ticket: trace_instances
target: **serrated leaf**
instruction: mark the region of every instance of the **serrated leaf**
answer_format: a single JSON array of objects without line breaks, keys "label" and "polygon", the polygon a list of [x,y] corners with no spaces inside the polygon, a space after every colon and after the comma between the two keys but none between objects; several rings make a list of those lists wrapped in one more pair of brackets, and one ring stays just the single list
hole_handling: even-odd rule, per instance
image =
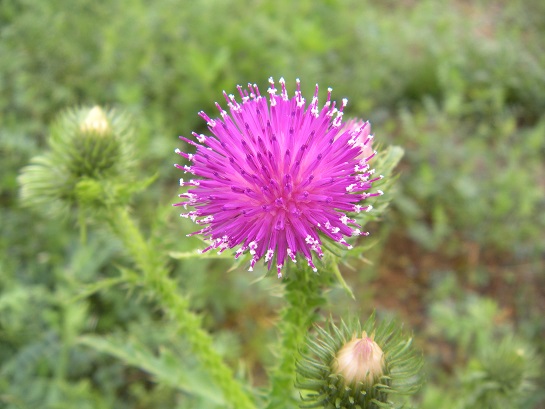
[{"label": "serrated leaf", "polygon": [[86,298],[95,293],[102,290],[109,288],[118,284],[126,281],[126,277],[117,277],[111,278],[101,280],[95,283],[88,284],[83,287],[77,295],[69,299],[66,303],[73,303],[82,299]]},{"label": "serrated leaf", "polygon": [[157,381],[192,395],[200,396],[215,406],[225,407],[226,403],[219,388],[210,382],[210,378],[199,370],[186,364],[177,357],[175,353],[165,348],[157,355],[151,351],[146,346],[135,340],[119,339],[112,337],[101,337],[89,335],[79,337],[78,342],[99,351],[113,356],[128,365],[136,367],[152,375]]}]

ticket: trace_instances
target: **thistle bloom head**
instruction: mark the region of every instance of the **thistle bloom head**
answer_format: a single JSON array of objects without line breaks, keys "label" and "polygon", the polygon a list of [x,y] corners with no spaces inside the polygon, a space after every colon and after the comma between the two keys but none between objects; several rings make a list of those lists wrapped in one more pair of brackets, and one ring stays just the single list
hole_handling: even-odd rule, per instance
[{"label": "thistle bloom head", "polygon": [[216,103],[220,118],[212,118],[203,112],[198,113],[206,121],[211,135],[193,134],[197,141],[180,138],[196,148],[195,153],[176,152],[189,161],[188,165],[174,165],[186,173],[194,175],[199,179],[181,180],[180,185],[191,187],[180,196],[186,200],[174,205],[195,208],[181,216],[190,218],[204,228],[191,234],[201,234],[212,242],[204,251],[216,249],[220,252],[237,247],[235,258],[246,252],[251,254],[250,271],[259,260],[264,259],[268,269],[275,265],[279,278],[288,257],[295,263],[298,255],[304,257],[311,268],[316,269],[312,259],[313,253],[319,258],[323,257],[322,240],[331,240],[350,248],[347,237],[367,234],[351,215],[370,210],[373,206],[362,204],[365,199],[383,192],[368,192],[377,179],[367,162],[377,153],[370,151],[372,140],[369,123],[361,121],[343,122],[343,111],[347,103],[345,98],[338,107],[331,99],[331,88],[323,107],[318,106],[318,85],[309,104],[303,97],[298,79],[294,97],[289,98],[283,78],[279,90],[271,79],[267,97],[261,95],[257,86],[249,83],[247,92],[239,86],[240,102],[232,95],[224,93],[229,113]]}]

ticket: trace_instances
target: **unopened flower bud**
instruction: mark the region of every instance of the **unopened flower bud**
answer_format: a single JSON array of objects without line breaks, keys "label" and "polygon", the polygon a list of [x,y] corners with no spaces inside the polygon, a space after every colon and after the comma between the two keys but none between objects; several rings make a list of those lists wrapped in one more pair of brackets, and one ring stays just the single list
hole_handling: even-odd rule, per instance
[{"label": "unopened flower bud", "polygon": [[86,177],[97,178],[107,173],[116,173],[116,165],[119,161],[122,154],[122,148],[120,138],[112,130],[107,113],[100,106],[95,106],[92,108],[84,108],[80,110],[79,131],[72,136],[66,143],[65,148],[69,155],[69,168],[75,175]]},{"label": "unopened flower bud", "polygon": [[106,110],[98,106],[72,109],[62,112],[52,126],[48,140],[49,149],[31,160],[31,165],[23,168],[19,180],[21,187],[21,197],[24,204],[43,210],[47,208],[54,214],[65,214],[67,210],[79,207],[102,209],[106,203],[126,203],[131,191],[136,191],[142,184],[136,184],[135,163],[133,157],[133,144],[130,124],[125,116],[112,110]]},{"label": "unopened flower bud", "polygon": [[94,106],[89,112],[82,123],[80,125],[80,130],[83,132],[92,132],[99,135],[104,135],[110,130],[110,126],[108,120],[104,111],[98,106]]},{"label": "unopened flower bud", "polygon": [[524,341],[516,338],[513,334],[509,334],[499,341],[492,342],[478,350],[468,369],[467,375],[463,378],[466,394],[474,399],[474,407],[486,408],[503,407],[528,407],[522,403],[535,392],[541,372],[541,361],[533,348]]},{"label": "unopened flower bud", "polygon": [[393,322],[376,324],[374,314],[363,325],[356,321],[348,323],[343,322],[337,327],[331,320],[326,328],[316,327],[316,334],[310,337],[307,344],[308,350],[297,364],[298,377],[296,386],[301,390],[305,407],[344,408],[375,409],[379,407],[390,408],[398,407],[398,396],[414,394],[419,388],[421,380],[420,372],[422,365],[422,360],[412,347],[412,340],[402,333],[400,326]]},{"label": "unopened flower bud", "polygon": [[360,147],[361,153],[357,157],[358,160],[366,159],[371,158],[374,152],[373,143],[373,135],[371,135],[371,125],[368,121],[364,121],[360,119],[350,119],[344,126],[339,134],[339,136],[348,131],[352,138],[353,144]]},{"label": "unopened flower bud", "polygon": [[374,381],[383,375],[384,361],[384,355],[382,350],[372,337],[368,337],[365,330],[360,338],[354,338],[340,349],[337,354],[333,366],[333,371],[338,374],[342,375],[346,382],[352,384],[364,383],[368,385],[373,384]]}]

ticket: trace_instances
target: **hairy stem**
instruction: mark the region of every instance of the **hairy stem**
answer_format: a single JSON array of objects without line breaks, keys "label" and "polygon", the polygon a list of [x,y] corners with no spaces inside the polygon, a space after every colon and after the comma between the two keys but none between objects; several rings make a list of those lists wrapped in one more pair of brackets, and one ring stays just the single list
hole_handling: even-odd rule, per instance
[{"label": "hairy stem", "polygon": [[236,380],[232,371],[224,362],[222,358],[215,350],[210,336],[202,327],[200,317],[189,309],[189,300],[181,294],[175,281],[170,278],[164,261],[161,256],[163,252],[153,248],[153,244],[146,241],[126,209],[122,208],[113,209],[109,222],[110,226],[123,243],[135,262],[142,275],[140,285],[151,293],[167,313],[179,326],[179,330],[188,341],[192,350],[212,379],[220,388],[226,399],[234,408],[249,409],[256,408],[250,397],[244,390],[241,384]]},{"label": "hairy stem", "polygon": [[305,267],[292,270],[286,280],[285,297],[287,304],[281,312],[278,326],[281,334],[280,349],[277,364],[273,369],[270,376],[271,384],[270,398],[267,409],[283,409],[296,407],[299,400],[294,387],[295,379],[295,362],[299,355],[301,347],[304,343],[305,337],[309,329],[314,322],[317,309],[324,304],[325,300],[322,295],[320,277]]}]

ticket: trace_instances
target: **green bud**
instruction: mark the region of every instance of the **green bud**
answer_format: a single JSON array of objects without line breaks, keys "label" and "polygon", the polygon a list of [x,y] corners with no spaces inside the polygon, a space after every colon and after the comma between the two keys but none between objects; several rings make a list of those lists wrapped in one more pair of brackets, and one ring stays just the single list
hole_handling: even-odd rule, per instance
[{"label": "green bud", "polygon": [[121,141],[113,133],[113,131],[103,110],[99,107],[95,106],[89,112],[76,131],[76,136],[69,141],[69,145],[64,148],[69,155],[69,167],[73,173],[80,176],[93,177],[97,177],[105,174],[110,171],[116,172],[115,165],[120,159]]},{"label": "green bud", "polygon": [[321,407],[328,409],[355,408],[361,409],[392,408],[401,407],[405,401],[399,400],[400,396],[413,394],[420,388],[421,380],[422,357],[412,348],[412,339],[404,335],[398,325],[393,322],[375,325],[374,314],[362,326],[357,320],[347,324],[343,321],[339,327],[330,321],[325,329],[316,326],[316,333],[307,340],[308,351],[297,364],[297,387],[301,390],[302,408]]},{"label": "green bud", "polygon": [[541,363],[534,350],[520,341],[509,336],[499,342],[490,343],[475,358],[470,361],[467,369],[462,378],[464,389],[464,396],[468,407],[475,408],[490,409],[502,407],[525,407],[524,402],[536,389],[536,382],[539,377]]},{"label": "green bud", "polygon": [[99,210],[108,205],[125,203],[130,196],[130,192],[136,190],[138,185],[136,178],[135,165],[133,158],[132,133],[127,118],[111,110],[107,111],[98,106],[68,110],[61,113],[51,127],[48,143],[49,149],[41,155],[32,158],[30,165],[22,169],[18,180],[21,186],[21,199],[23,204],[56,215],[77,208]]},{"label": "green bud", "polygon": [[123,165],[131,165],[128,156],[130,152],[130,139],[126,137],[127,131],[127,125],[123,119],[111,111],[106,113],[102,108],[96,106],[92,108],[83,108],[73,111],[68,111],[62,114],[52,128],[50,143],[52,150],[63,162],[71,174],[77,177],[88,177],[97,179],[114,177],[123,172]]}]

